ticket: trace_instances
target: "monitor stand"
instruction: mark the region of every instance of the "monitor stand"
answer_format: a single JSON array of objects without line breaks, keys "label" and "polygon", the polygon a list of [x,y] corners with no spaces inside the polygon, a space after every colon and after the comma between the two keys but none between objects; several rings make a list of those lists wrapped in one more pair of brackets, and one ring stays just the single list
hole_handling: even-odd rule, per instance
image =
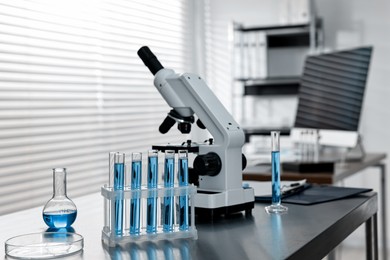
[{"label": "monitor stand", "polygon": [[352,148],[348,148],[347,154],[346,157],[346,161],[359,161],[363,159],[365,157],[366,153],[362,142],[362,138],[360,134],[359,134],[356,146]]}]

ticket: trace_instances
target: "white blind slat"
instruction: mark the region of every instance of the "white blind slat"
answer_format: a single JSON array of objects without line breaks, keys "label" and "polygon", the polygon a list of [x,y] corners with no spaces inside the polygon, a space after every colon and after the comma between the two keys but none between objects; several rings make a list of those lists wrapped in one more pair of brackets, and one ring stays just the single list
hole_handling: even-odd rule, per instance
[{"label": "white blind slat", "polygon": [[165,136],[158,133],[158,127],[170,109],[153,85],[153,77],[135,53],[142,45],[149,45],[163,63],[179,72],[191,71],[193,66],[191,53],[193,40],[191,14],[191,1],[183,0],[120,0],[116,1],[94,0],[73,0],[61,1],[39,0],[0,0],[0,214],[28,207],[43,205],[50,198],[52,190],[52,167],[68,167],[68,194],[76,196],[99,191],[100,186],[107,182],[108,156],[109,151],[121,151],[129,154],[136,151],[146,152],[153,144],[180,143],[185,139],[174,126]]}]

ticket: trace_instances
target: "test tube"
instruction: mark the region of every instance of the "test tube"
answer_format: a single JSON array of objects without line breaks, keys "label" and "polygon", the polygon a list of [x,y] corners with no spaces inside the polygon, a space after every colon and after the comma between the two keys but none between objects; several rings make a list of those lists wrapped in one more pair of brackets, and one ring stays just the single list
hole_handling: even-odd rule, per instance
[{"label": "test tube", "polygon": [[[172,150],[166,150],[165,152],[164,175],[164,187],[168,188],[174,186],[174,179],[175,157],[175,152]],[[164,197],[163,210],[163,231],[165,232],[169,232],[173,231],[174,213],[174,197],[172,196],[166,196],[168,197]]]},{"label": "test tube", "polygon": [[[148,189],[153,189],[157,188],[158,176],[158,151],[156,150],[150,150],[148,153],[148,166],[147,181],[147,185]],[[146,228],[147,233],[155,233],[157,230],[157,197],[155,196],[153,197],[149,197],[147,200],[147,230]]]},{"label": "test tube", "polygon": [[[131,189],[134,190],[140,190],[141,188],[142,163],[142,153],[132,153],[132,157],[131,178]],[[135,235],[139,234],[140,232],[140,198],[133,198],[130,202],[130,234]]]},{"label": "test tube", "polygon": [[[188,155],[186,150],[180,150],[178,153],[178,172],[179,186],[188,186]],[[188,196],[189,195],[179,196],[179,230],[188,230],[189,227]]]},{"label": "test tube", "polygon": [[281,204],[281,196],[280,173],[280,146],[279,142],[280,138],[280,131],[271,131],[271,143],[272,149],[271,154],[272,176],[272,204],[264,209],[269,213],[281,213],[285,212],[289,209]]},{"label": "test tube", "polygon": [[[124,186],[124,174],[125,154],[116,152],[116,153],[109,153],[110,171],[110,179],[112,182],[114,191],[123,190]],[[119,199],[115,199],[113,209],[112,216],[112,222],[111,226],[114,230],[116,236],[121,236],[123,227],[123,200]]]}]

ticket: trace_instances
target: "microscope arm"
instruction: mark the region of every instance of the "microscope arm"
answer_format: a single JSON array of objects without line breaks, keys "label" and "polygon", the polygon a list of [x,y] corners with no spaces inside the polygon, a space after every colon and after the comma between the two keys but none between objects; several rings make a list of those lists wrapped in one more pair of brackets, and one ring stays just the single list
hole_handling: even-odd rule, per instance
[{"label": "microscope arm", "polygon": [[230,114],[202,79],[198,75],[187,73],[180,75],[175,73],[173,70],[164,68],[148,47],[144,46],[137,53],[155,77],[154,84],[157,89],[170,107],[178,114],[183,117],[191,117],[195,113],[214,138],[217,144],[222,144],[228,135],[227,131],[236,131],[243,132]]}]

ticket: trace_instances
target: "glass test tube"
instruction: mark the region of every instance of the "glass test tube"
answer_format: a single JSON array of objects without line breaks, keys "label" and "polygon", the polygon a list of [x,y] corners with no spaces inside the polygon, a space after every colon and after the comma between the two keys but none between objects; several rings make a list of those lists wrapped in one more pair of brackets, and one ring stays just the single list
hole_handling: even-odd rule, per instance
[{"label": "glass test tube", "polygon": [[[178,172],[179,186],[188,186],[188,155],[186,150],[180,150],[178,154],[179,158],[178,165]],[[179,197],[179,230],[188,230],[189,226],[189,212],[188,205],[189,207],[188,199],[188,195],[184,195]]]},{"label": "glass test tube", "polygon": [[[174,213],[174,197],[172,196],[167,196],[169,197],[164,197],[163,210],[163,231],[165,232],[169,232],[173,231]],[[164,175],[164,187],[173,187],[174,185],[174,179],[175,157],[175,152],[172,150],[166,150],[165,152]]]},{"label": "glass test tube", "polygon": [[289,209],[281,204],[281,196],[280,173],[280,146],[279,142],[280,138],[280,131],[271,131],[271,142],[272,150],[271,154],[272,176],[272,204],[264,209],[269,213],[280,213],[285,212]]},{"label": "glass test tube", "polygon": [[[131,178],[131,189],[134,190],[140,190],[141,188],[142,163],[142,153],[132,153],[132,157]],[[130,234],[134,234],[135,235],[140,233],[140,198],[133,198],[130,202]]]},{"label": "glass test tube", "polygon": [[[123,190],[124,186],[124,175],[125,153],[110,153],[109,157],[110,165],[110,173],[113,177],[110,176],[110,181],[112,178],[113,189],[114,191],[119,190]],[[111,226],[114,228],[115,235],[120,236],[122,235],[123,223],[123,200],[119,199],[115,199],[114,203],[112,215],[112,220],[113,222]]]},{"label": "glass test tube", "polygon": [[[148,166],[147,181],[147,185],[148,189],[153,189],[157,188],[158,178],[158,151],[156,150],[150,150],[148,153]],[[146,228],[147,233],[155,233],[157,230],[157,197],[155,196],[147,199],[147,230]]]}]

